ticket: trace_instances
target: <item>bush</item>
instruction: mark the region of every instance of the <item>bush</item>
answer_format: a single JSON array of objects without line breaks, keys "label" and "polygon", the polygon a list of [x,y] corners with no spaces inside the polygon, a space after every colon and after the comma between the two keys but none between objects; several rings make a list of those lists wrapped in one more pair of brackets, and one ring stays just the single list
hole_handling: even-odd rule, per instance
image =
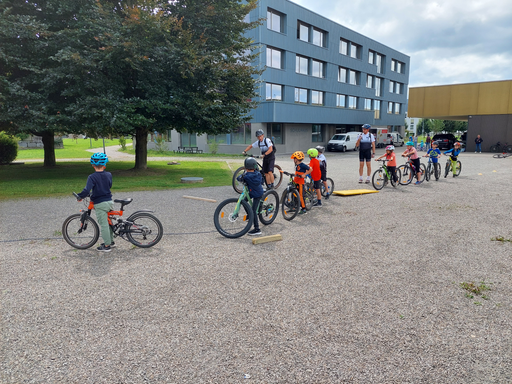
[{"label": "bush", "polygon": [[119,138],[119,142],[121,146],[122,151],[125,151],[126,149],[126,139],[122,134]]},{"label": "bush", "polygon": [[0,164],[8,164],[15,160],[17,156],[18,148],[17,141],[14,136],[5,133],[0,131]]}]

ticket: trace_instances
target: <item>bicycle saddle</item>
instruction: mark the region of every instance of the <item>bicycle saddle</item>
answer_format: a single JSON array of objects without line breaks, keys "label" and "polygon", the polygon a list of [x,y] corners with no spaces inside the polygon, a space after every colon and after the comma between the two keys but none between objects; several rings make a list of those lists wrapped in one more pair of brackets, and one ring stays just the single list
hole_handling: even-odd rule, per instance
[{"label": "bicycle saddle", "polygon": [[114,202],[117,203],[121,203],[123,206],[128,204],[132,202],[133,200],[132,198],[129,198],[125,199],[115,199]]}]

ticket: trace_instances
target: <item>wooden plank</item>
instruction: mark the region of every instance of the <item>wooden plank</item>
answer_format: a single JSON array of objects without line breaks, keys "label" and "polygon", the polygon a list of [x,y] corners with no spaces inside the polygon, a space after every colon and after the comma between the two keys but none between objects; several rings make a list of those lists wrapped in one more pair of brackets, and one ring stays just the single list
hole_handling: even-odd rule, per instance
[{"label": "wooden plank", "polygon": [[204,201],[215,203],[217,202],[217,201],[213,199],[209,199],[205,198],[191,196],[183,195],[183,198],[185,198]]},{"label": "wooden plank", "polygon": [[282,240],[282,236],[279,234],[275,235],[265,236],[253,239],[252,242],[254,244],[260,244],[275,241],[280,241]]}]

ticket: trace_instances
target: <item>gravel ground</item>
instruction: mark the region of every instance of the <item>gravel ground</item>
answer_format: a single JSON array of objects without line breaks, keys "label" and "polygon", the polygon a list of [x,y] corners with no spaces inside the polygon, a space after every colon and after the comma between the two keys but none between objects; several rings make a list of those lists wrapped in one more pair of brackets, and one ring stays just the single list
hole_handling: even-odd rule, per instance
[{"label": "gravel ground", "polygon": [[[272,225],[263,228],[263,235],[281,234],[284,241],[253,245],[249,236],[232,240],[222,237],[214,228],[212,216],[217,204],[182,198],[183,194],[222,200],[235,195],[231,187],[222,187],[123,194],[114,198],[134,197],[126,212],[144,208],[154,209],[164,225],[164,238],[152,249],[133,249],[131,244],[118,239],[118,247],[108,254],[71,249],[59,236],[63,219],[79,209],[73,197],[0,202],[1,286],[1,383],[512,383],[512,242],[490,241],[497,236],[512,239],[511,215],[512,160],[492,158],[490,154],[461,154],[462,176],[394,189],[388,185],[380,193],[348,197],[333,197],[323,205],[288,223],[280,215]],[[338,189],[361,189],[357,181],[358,153],[328,154],[329,172]],[[491,287],[486,300],[480,296],[466,297],[460,282],[483,282]],[[293,161],[281,154],[276,162],[291,171]]]}]

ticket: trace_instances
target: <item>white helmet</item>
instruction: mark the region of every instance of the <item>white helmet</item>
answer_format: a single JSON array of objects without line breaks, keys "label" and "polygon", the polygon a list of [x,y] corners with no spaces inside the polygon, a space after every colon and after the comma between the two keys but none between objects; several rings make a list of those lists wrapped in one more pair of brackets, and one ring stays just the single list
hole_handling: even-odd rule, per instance
[{"label": "white helmet", "polygon": [[386,148],[386,150],[394,151],[395,149],[396,148],[392,145],[388,145]]}]

